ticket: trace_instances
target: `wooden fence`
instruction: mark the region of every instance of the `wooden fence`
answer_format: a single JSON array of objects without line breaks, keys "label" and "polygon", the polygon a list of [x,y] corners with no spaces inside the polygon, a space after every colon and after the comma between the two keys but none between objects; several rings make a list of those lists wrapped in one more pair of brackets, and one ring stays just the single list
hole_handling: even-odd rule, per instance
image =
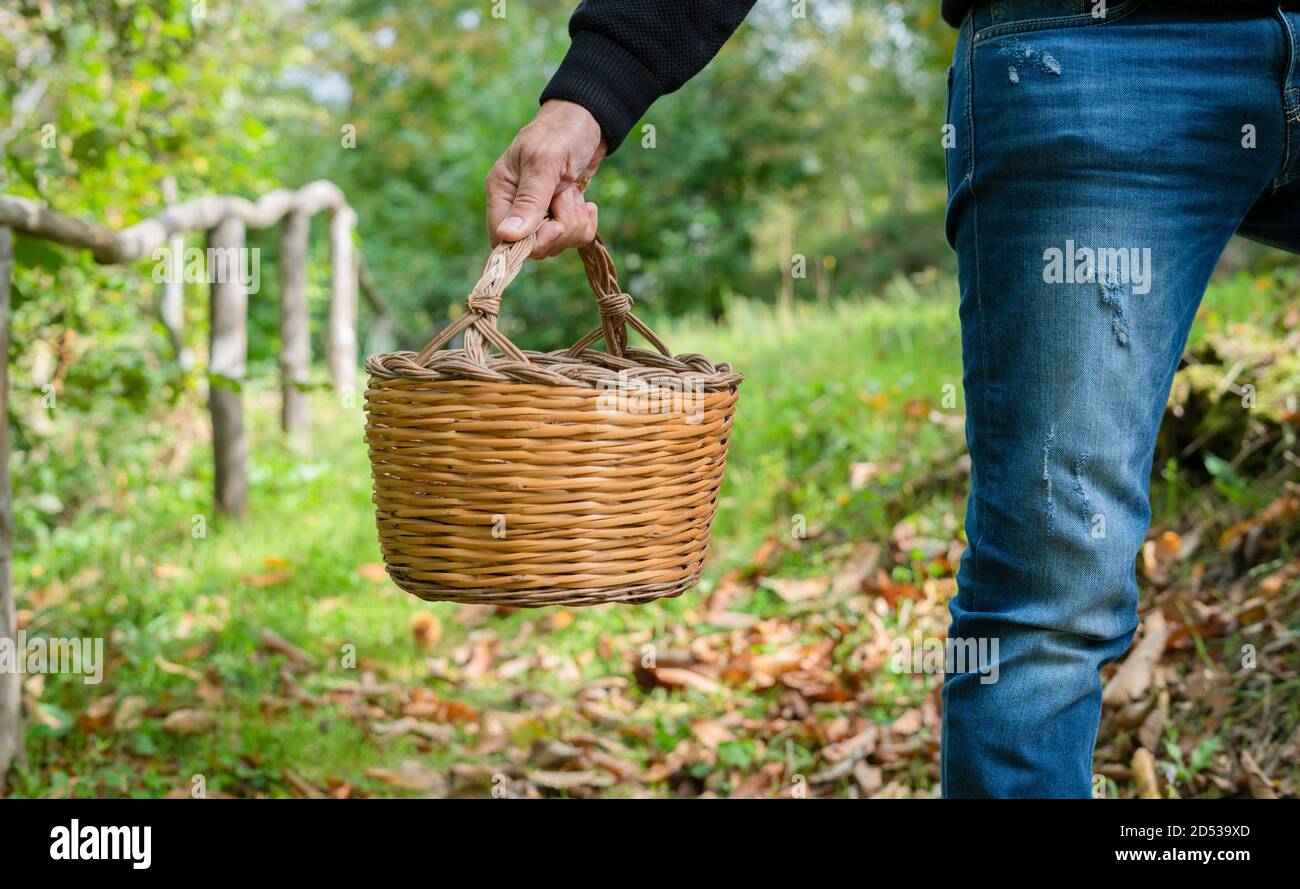
[{"label": "wooden fence", "polygon": [[[392,329],[390,316],[377,294],[352,237],[357,217],[337,185],[317,180],[297,190],[276,189],[255,201],[233,196],[213,196],[177,203],[174,182],[163,183],[164,212],[121,230],[70,218],[29,199],[0,193],[0,419],[8,416],[9,398],[10,295],[13,266],[13,231],[91,252],[98,263],[128,263],[152,257],[160,247],[182,256],[186,234],[204,233],[210,283],[209,399],[215,468],[214,507],[218,514],[241,517],[247,505],[247,444],[241,394],[247,359],[246,231],[281,224],[279,244],[281,417],[283,430],[298,443],[305,438],[309,422],[307,392],[311,360],[307,290],[308,225],[313,214],[328,212],[331,273],[326,358],[332,383],[339,392],[355,392],[359,365],[358,294],[364,295],[375,316],[371,342],[378,351],[387,348]],[[0,421],[0,638],[17,639],[15,604],[12,587],[12,488],[8,421]],[[0,671],[0,783],[22,748],[20,673]],[[181,364],[193,366],[181,328],[184,285],[174,274],[165,276],[159,302],[160,314]]]}]

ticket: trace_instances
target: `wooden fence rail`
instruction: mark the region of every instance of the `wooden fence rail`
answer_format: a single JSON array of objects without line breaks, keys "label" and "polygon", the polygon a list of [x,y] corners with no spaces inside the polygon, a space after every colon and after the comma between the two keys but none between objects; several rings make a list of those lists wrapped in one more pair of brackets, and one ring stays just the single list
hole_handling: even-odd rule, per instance
[{"label": "wooden fence rail", "polygon": [[[187,234],[203,233],[208,248],[210,291],[209,405],[213,438],[215,510],[222,515],[242,516],[247,502],[247,444],[240,391],[246,373],[248,297],[244,278],[250,259],[244,248],[246,229],[265,229],[282,222],[279,245],[282,427],[295,443],[303,444],[309,421],[305,388],[309,381],[310,349],[306,262],[310,218],[328,212],[331,274],[326,356],[335,389],[348,394],[356,388],[359,362],[357,328],[359,292],[375,314],[370,343],[377,352],[391,347],[392,321],[352,240],[357,216],[336,184],[317,180],[297,190],[277,189],[254,201],[234,196],[212,196],[177,203],[174,184],[163,183],[165,208],[160,214],[120,230],[68,217],[26,198],[0,193],[0,638],[17,639],[16,610],[12,587],[12,530],[10,458],[8,423],[9,298],[13,267],[12,231],[89,251],[99,263],[127,263],[153,257],[160,247],[172,251],[172,274],[165,276],[159,310],[181,365],[188,361],[181,325],[183,286],[174,279],[184,260],[175,257]],[[22,748],[19,673],[0,670],[0,783]]]}]

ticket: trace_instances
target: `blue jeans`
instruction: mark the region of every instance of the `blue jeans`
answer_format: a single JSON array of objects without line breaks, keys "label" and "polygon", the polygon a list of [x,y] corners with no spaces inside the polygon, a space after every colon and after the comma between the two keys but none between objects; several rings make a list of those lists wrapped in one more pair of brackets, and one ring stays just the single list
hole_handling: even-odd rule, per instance
[{"label": "blue jeans", "polygon": [[1101,702],[1100,667],[1124,654],[1138,625],[1135,559],[1150,524],[1149,486],[1156,435],[1189,328],[1216,262],[1233,233],[1295,250],[1300,223],[1300,15],[1280,9],[1222,9],[1136,0],[1110,0],[1104,17],[1092,16],[1092,0],[980,0],[961,29],[949,80],[947,237],[958,254],[967,436],[973,468],[966,523],[969,546],[960,566],[949,639],[996,642],[996,680],[969,665],[947,670],[943,698],[942,789],[947,797],[1089,797]]}]

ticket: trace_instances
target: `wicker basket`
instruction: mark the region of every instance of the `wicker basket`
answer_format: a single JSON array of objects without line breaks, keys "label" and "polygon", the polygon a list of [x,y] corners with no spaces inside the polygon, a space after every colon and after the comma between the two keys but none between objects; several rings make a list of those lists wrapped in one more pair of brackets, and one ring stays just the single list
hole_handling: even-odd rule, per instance
[{"label": "wicker basket", "polygon": [[[495,327],[502,293],[534,247],[531,239],[496,247],[462,314],[421,351],[374,355],[367,360],[366,435],[372,466],[379,538],[388,573],[399,587],[423,599],[529,607],[644,602],[678,595],[698,582],[709,542],[741,375],[695,354],[675,356],[631,311],[632,299],[619,288],[613,263],[600,240],[580,251],[600,314],[600,325],[569,349],[546,353],[520,350]],[[627,325],[639,332],[657,351],[627,347]],[[464,349],[443,349],[463,332]],[[588,348],[603,338],[607,353]]]}]

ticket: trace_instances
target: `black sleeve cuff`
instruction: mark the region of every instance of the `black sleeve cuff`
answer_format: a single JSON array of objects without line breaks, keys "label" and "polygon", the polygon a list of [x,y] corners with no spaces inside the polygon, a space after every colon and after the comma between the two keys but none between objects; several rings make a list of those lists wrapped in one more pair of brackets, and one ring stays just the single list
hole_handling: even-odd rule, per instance
[{"label": "black sleeve cuff", "polygon": [[612,154],[644,113],[664,92],[654,74],[639,60],[620,45],[596,32],[584,31],[573,35],[572,43],[558,70],[541,95],[540,102],[558,98],[584,106],[599,124],[607,144],[607,153]]}]

